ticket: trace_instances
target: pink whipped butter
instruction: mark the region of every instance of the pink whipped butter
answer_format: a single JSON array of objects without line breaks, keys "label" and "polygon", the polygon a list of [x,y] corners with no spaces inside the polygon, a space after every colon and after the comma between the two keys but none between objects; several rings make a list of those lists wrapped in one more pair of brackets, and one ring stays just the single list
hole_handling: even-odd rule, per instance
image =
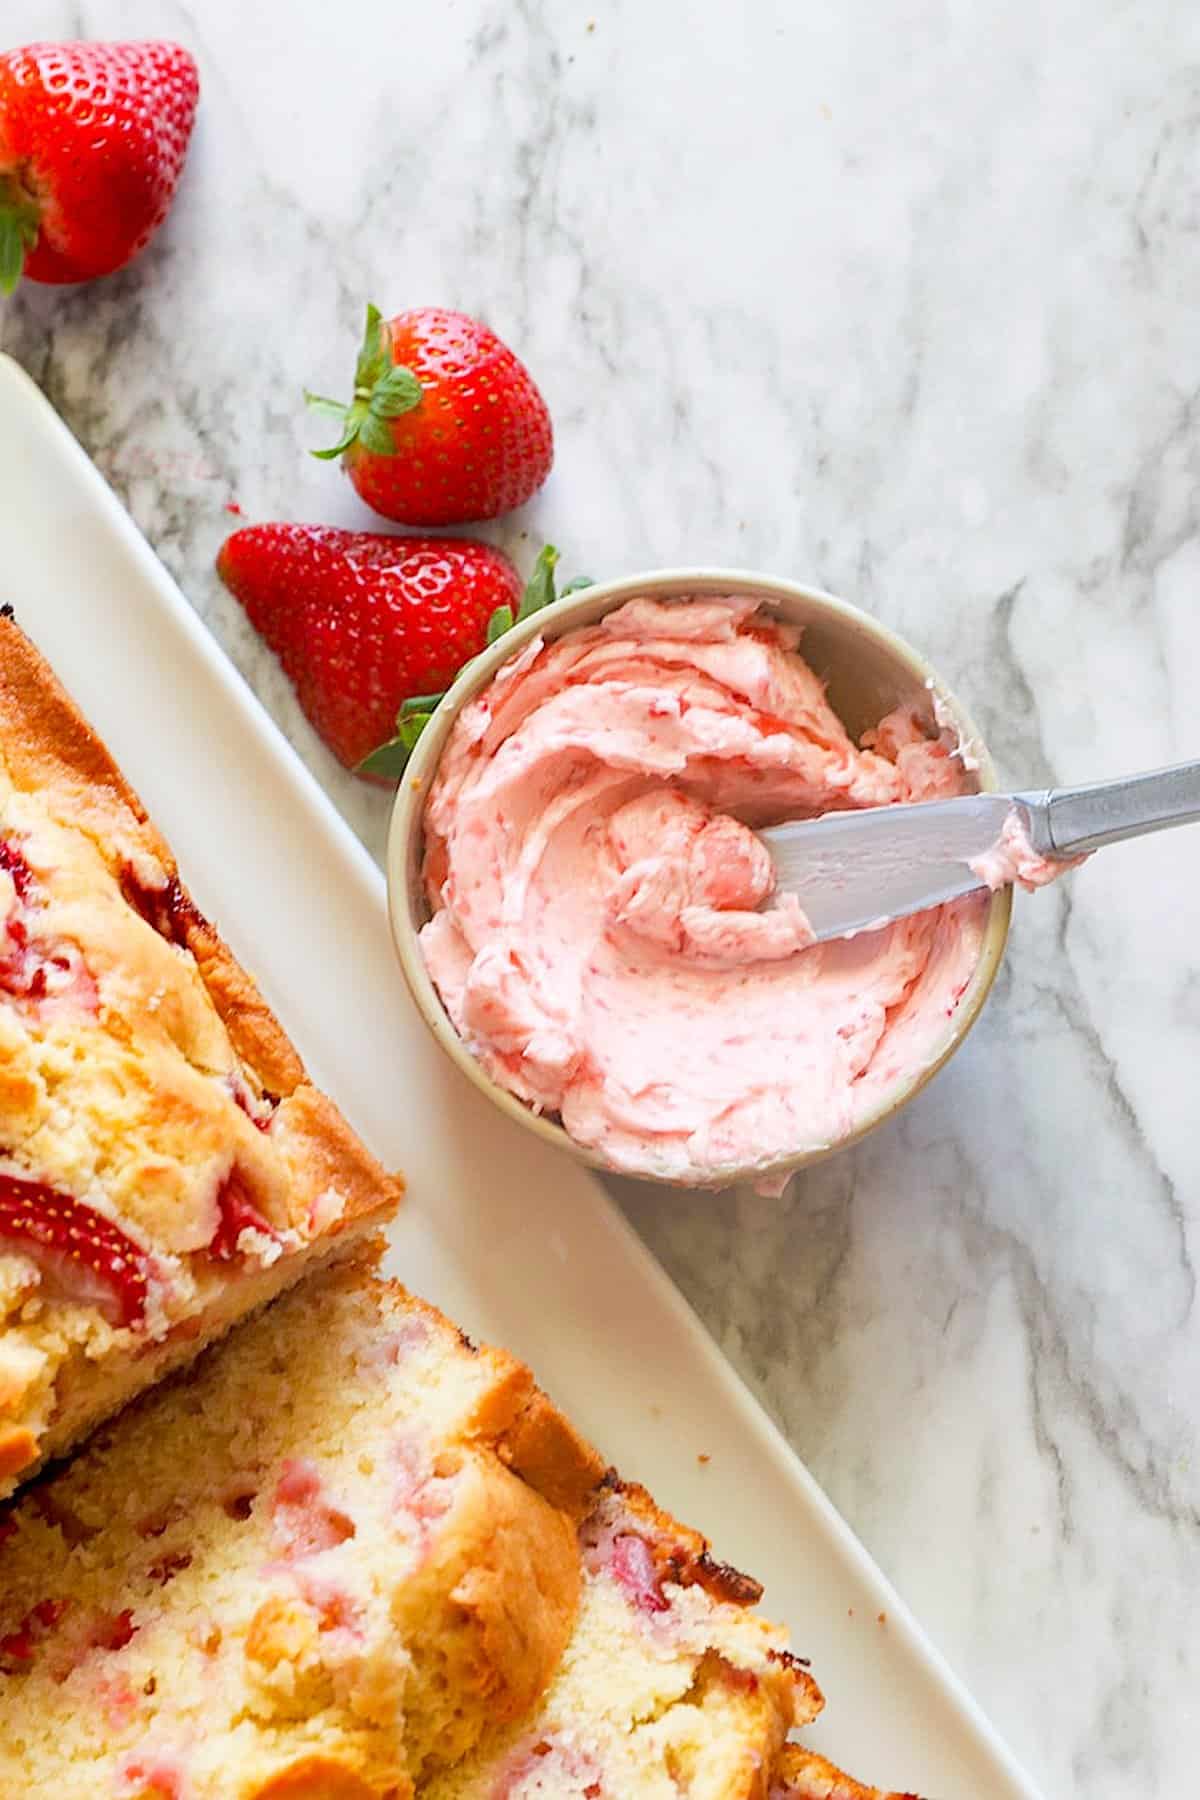
[{"label": "pink whipped butter", "polygon": [[1014,807],[1006,817],[999,836],[986,853],[970,862],[971,872],[990,889],[994,891],[1005,885],[1016,884],[1031,892],[1047,885],[1069,870],[1080,867],[1088,858],[1084,855],[1053,859],[1042,854],[1034,847],[1021,813]]},{"label": "pink whipped butter", "polygon": [[426,807],[424,877],[432,917],[420,934],[426,964],[456,1029],[493,1078],[619,1169],[705,1184],[842,1140],[939,1055],[978,960],[986,900],[978,895],[846,941],[816,945],[794,899],[774,896],[771,862],[753,827],[827,811],[952,795],[971,786],[950,734],[925,725],[914,709],[892,712],[856,746],[798,652],[799,630],[770,619],[749,599],[631,600],[593,626],[526,647],[460,715],[445,747]]}]

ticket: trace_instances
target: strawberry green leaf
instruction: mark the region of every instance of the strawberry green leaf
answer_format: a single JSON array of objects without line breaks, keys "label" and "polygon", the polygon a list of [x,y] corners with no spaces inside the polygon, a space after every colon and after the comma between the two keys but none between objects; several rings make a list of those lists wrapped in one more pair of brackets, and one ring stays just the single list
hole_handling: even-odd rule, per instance
[{"label": "strawberry green leaf", "polygon": [[316,394],[306,388],[303,391],[305,402],[312,410],[326,416],[336,417],[340,420],[345,418],[349,409],[344,403]]},{"label": "strawberry green leaf", "polygon": [[401,775],[413,748],[432,716],[432,709],[415,711],[406,716],[402,707],[396,736],[372,752],[358,765],[357,772],[395,779]]},{"label": "strawberry green leaf", "polygon": [[0,175],[0,292],[7,294],[13,291],[22,276],[26,252],[35,246],[39,233],[39,207],[37,201],[16,175]]},{"label": "strawberry green leaf", "polygon": [[563,598],[571,594],[585,589],[595,584],[593,578],[585,576],[578,576],[569,581],[561,588],[559,597]]},{"label": "strawberry green leaf", "polygon": [[377,748],[357,765],[356,773],[376,776],[394,780],[401,776],[409,758],[411,747],[396,738]]},{"label": "strawberry green leaf", "polygon": [[363,337],[356,363],[354,398],[349,406],[305,390],[306,403],[321,414],[338,418],[344,423],[341,435],[333,446],[312,452],[319,460],[334,460],[359,441],[370,454],[391,457],[397,450],[387,423],[416,407],[422,399],[422,388],[411,368],[393,364],[390,330],[377,307],[368,304]]},{"label": "strawberry green leaf", "polygon": [[355,436],[364,449],[375,455],[390,457],[395,454],[395,445],[388,423],[368,411],[361,417],[352,436],[352,441]]},{"label": "strawberry green leaf", "polygon": [[10,212],[1,212],[0,217],[0,292],[9,294],[13,292],[23,272],[26,244],[18,219]]},{"label": "strawberry green leaf", "polygon": [[398,417],[418,407],[422,397],[422,386],[413,371],[403,365],[392,365],[374,386],[369,401],[369,412],[378,419],[390,419]]},{"label": "strawberry green leaf", "polygon": [[488,622],[486,637],[488,645],[492,645],[503,635],[513,627],[514,617],[511,607],[507,605],[502,605],[493,612]]},{"label": "strawberry green leaf", "polygon": [[554,546],[546,544],[536,560],[533,572],[522,596],[516,616],[519,623],[555,600],[554,571],[560,555]]},{"label": "strawberry green leaf", "polygon": [[410,753],[432,716],[430,711],[411,715],[402,722],[397,733],[400,742]]},{"label": "strawberry green leaf", "polygon": [[406,699],[401,704],[397,718],[397,723],[414,713],[431,713],[445,696],[445,689],[438,693],[420,696],[413,696]]},{"label": "strawberry green leaf", "polygon": [[356,396],[366,398],[388,368],[390,361],[390,343],[379,308],[368,303],[363,337],[356,363],[355,382]]},{"label": "strawberry green leaf", "polygon": [[339,439],[331,446],[314,450],[310,453],[319,460],[334,460],[355,442],[360,434],[360,428],[364,420],[363,408],[359,402],[348,409],[344,409],[344,427]]}]

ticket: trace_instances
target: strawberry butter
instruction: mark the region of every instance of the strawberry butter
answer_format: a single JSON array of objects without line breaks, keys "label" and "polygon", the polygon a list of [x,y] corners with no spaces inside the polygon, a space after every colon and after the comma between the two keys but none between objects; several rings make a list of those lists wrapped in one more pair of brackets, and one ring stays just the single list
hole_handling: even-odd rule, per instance
[{"label": "strawberry butter", "polygon": [[558,1115],[569,1135],[617,1168],[703,1184],[837,1142],[852,1132],[942,1049],[979,956],[986,901],[979,895],[836,944],[814,945],[799,907],[773,892],[772,866],[754,827],[826,811],[951,795],[972,785],[949,734],[933,735],[914,711],[892,712],[856,746],[798,652],[799,632],[740,599],[629,600],[597,624],[527,645],[459,715],[444,749],[426,806],[424,879],[432,917],[420,933],[425,962],[457,1031],[493,1078],[536,1109]]}]

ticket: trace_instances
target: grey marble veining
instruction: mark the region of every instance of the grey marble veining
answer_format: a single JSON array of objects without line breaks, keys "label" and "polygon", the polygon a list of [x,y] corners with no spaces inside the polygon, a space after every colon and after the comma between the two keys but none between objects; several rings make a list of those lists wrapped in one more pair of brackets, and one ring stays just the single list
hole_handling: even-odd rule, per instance
[{"label": "grey marble veining", "polygon": [[[382,849],[388,801],[341,772],[309,731],[285,681],[211,571],[232,514],[369,523],[341,475],[303,454],[319,437],[298,390],[345,386],[363,303],[452,303],[487,316],[526,356],[550,400],[559,436],[555,475],[534,505],[490,534],[525,562],[550,537],[573,573],[714,561],[808,577],[871,608],[921,646],[973,708],[1004,773],[1017,783],[1081,780],[1198,754],[1200,531],[1200,11],[1166,0],[958,5],[909,0],[828,8],[667,0],[453,0],[421,9],[150,0],[8,0],[5,36],[176,34],[201,56],[205,97],[188,169],[170,224],[135,270],[83,291],[26,290],[0,314],[0,337],[62,410],[238,666],[372,849]],[[1195,1613],[1200,1592],[1197,1068],[1200,1064],[1200,832],[1108,851],[1061,888],[1019,903],[1011,951],[993,1000],[967,1047],[906,1114],[855,1150],[799,1178],[783,1201],[621,1190],[631,1217],[1049,1795],[1078,1800],[1193,1793],[1200,1750]]]}]

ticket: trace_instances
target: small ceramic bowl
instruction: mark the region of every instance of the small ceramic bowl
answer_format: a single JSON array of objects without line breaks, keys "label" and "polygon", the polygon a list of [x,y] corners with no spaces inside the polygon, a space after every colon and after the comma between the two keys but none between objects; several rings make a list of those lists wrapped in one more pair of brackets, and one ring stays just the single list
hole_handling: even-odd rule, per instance
[{"label": "small ceramic bowl", "polygon": [[[560,600],[507,633],[458,678],[419,740],[399,786],[392,817],[387,854],[389,907],[393,935],[403,971],[420,1013],[440,1046],[478,1088],[515,1122],[595,1168],[612,1168],[600,1154],[574,1141],[552,1116],[540,1115],[491,1079],[451,1024],[426,969],[417,934],[430,915],[420,880],[424,805],[446,739],[461,709],[491,680],[498,668],[536,636],[552,639],[590,623],[637,595],[664,599],[735,594],[754,596],[767,611],[803,627],[802,655],[826,683],[831,703],[855,741],[897,705],[916,705],[926,716],[954,729],[977,763],[978,784],[984,790],[997,785],[992,763],[967,711],[914,649],[868,614],[821,591],[791,581],[734,570],[704,568],[654,571],[596,585]],[[960,1045],[982,1010],[1003,956],[1010,921],[1012,889],[1004,887],[989,902],[978,965],[942,1041],[934,1044],[924,1066],[891,1090],[851,1134],[764,1166],[721,1172],[721,1186],[743,1178],[770,1182],[847,1147],[892,1116],[918,1093]]]}]

